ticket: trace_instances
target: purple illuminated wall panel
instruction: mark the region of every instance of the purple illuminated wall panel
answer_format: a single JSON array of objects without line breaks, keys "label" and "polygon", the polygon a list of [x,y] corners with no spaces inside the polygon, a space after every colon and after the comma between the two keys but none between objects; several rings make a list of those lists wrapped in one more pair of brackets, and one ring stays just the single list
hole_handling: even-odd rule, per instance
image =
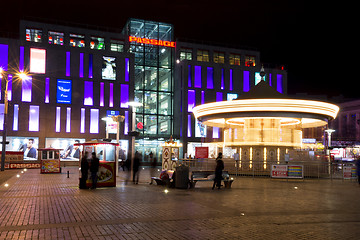
[{"label": "purple illuminated wall panel", "polygon": [[217,127],[213,127],[213,138],[220,138],[220,129]]},{"label": "purple illuminated wall panel", "polygon": [[80,133],[85,133],[85,108],[81,108],[81,112],[80,125]]},{"label": "purple illuminated wall panel", "polygon": [[71,132],[71,107],[67,107],[66,123],[66,132]]},{"label": "purple illuminated wall panel", "polygon": [[201,104],[204,104],[205,102],[205,92],[203,91],[201,91]]},{"label": "purple illuminated wall panel", "polygon": [[18,131],[19,115],[18,116],[19,112],[19,106],[18,104],[14,104],[14,111],[13,126],[13,131]]},{"label": "purple illuminated wall panel", "polygon": [[194,87],[199,88],[203,87],[202,86],[201,75],[201,66],[195,66],[194,69]]},{"label": "purple illuminated wall panel", "polygon": [[60,132],[61,127],[60,123],[61,111],[61,107],[56,107],[56,117],[55,128],[55,132]]},{"label": "purple illuminated wall panel", "polygon": [[188,87],[191,87],[192,85],[192,83],[191,74],[192,76],[191,71],[191,65],[188,65]]},{"label": "purple illuminated wall panel", "polygon": [[50,80],[51,79],[47,78],[45,80],[45,103],[49,103],[50,86]]},{"label": "purple illuminated wall panel", "polygon": [[125,81],[128,82],[129,82],[129,68],[130,70],[129,62],[129,58],[125,58]]},{"label": "purple illuminated wall panel", "polygon": [[191,137],[192,136],[191,121],[191,115],[188,115],[187,131],[187,137]]},{"label": "purple illuminated wall panel", "polygon": [[20,50],[19,63],[19,71],[22,72],[24,71],[24,47],[22,46],[20,46]]},{"label": "purple illuminated wall panel", "polygon": [[4,104],[0,104],[0,130],[3,130],[4,129],[4,125],[3,127],[4,123]]},{"label": "purple illuminated wall panel", "polygon": [[214,71],[212,67],[207,67],[207,89],[213,89],[214,87]]},{"label": "purple illuminated wall panel", "polygon": [[277,74],[277,85],[276,87],[278,92],[283,93],[283,85],[282,87],[283,81],[283,76],[281,74]]},{"label": "purple illuminated wall panel", "polygon": [[228,80],[230,80],[229,85],[229,90],[232,91],[233,89],[233,69],[230,69],[230,77],[229,75],[230,79]]},{"label": "purple illuminated wall panel", "polygon": [[93,106],[93,82],[89,81],[84,81],[84,105],[87,106]]},{"label": "purple illuminated wall panel", "polygon": [[93,55],[91,54],[89,54],[89,69],[88,78],[93,78]]},{"label": "purple illuminated wall panel", "polygon": [[79,70],[79,77],[82,78],[84,77],[84,53],[80,53],[80,57]]},{"label": "purple illuminated wall panel", "polygon": [[250,72],[248,71],[243,71],[243,92],[248,92],[250,89]]},{"label": "purple illuminated wall panel", "polygon": [[70,61],[71,63],[70,58],[70,52],[66,52],[66,76],[70,76]]},{"label": "purple illuminated wall panel", "polygon": [[0,67],[5,71],[9,70],[8,69],[8,45],[2,44],[0,44]]},{"label": "purple illuminated wall panel", "polygon": [[218,101],[216,102],[223,101],[223,93],[221,92],[216,92],[216,101]]},{"label": "purple illuminated wall panel", "polygon": [[98,134],[99,132],[99,109],[90,109],[90,133]]},{"label": "purple illuminated wall panel", "polygon": [[8,101],[11,101],[12,99],[12,82],[13,82],[12,80],[13,78],[11,74],[9,74],[8,77]]},{"label": "purple illuminated wall panel", "polygon": [[196,99],[195,90],[188,90],[188,112],[192,112],[193,108],[194,108],[196,103]]},{"label": "purple illuminated wall panel", "polygon": [[221,89],[224,90],[225,89],[224,74],[224,69],[221,69]]},{"label": "purple illuminated wall panel", "polygon": [[39,106],[30,105],[29,114],[29,131],[39,131]]},{"label": "purple illuminated wall panel", "polygon": [[24,80],[22,80],[22,101],[25,102],[31,102],[32,96],[32,78],[33,77],[29,76]]},{"label": "purple illuminated wall panel", "polygon": [[128,108],[129,96],[129,85],[125,84],[121,84],[120,102],[120,107],[123,108]]},{"label": "purple illuminated wall panel", "polygon": [[109,86],[109,107],[113,107],[114,106],[113,103],[113,83],[110,83]]},{"label": "purple illuminated wall panel", "polygon": [[124,127],[124,135],[128,135],[129,129],[129,111],[125,111]]},{"label": "purple illuminated wall panel", "polygon": [[100,82],[100,106],[103,107],[104,107],[104,83],[102,82]]},{"label": "purple illuminated wall panel", "polygon": [[272,75],[273,74],[269,73],[269,85],[272,86]]}]

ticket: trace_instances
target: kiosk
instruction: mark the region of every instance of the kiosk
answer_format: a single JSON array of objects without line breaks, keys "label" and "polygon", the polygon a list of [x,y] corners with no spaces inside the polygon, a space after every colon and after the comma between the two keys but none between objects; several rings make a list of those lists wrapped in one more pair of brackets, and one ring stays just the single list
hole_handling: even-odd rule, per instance
[{"label": "kiosk", "polygon": [[177,143],[178,142],[173,141],[172,137],[168,140],[170,141],[166,141],[162,147],[163,147],[162,162],[162,170],[175,170],[177,163],[179,159],[179,150],[182,145]]},{"label": "kiosk", "polygon": [[38,149],[38,160],[39,160],[41,164],[40,173],[61,173],[60,160],[60,151],[63,149],[48,148],[44,148],[42,149]]},{"label": "kiosk", "polygon": [[[88,152],[90,157],[92,152],[95,152],[100,161],[98,176],[97,187],[116,187],[116,172],[118,155],[117,146],[120,145],[116,143],[112,143],[104,141],[95,140],[89,142],[79,143],[73,145],[83,146],[82,150],[80,154],[79,169],[81,168],[81,160],[83,155],[84,157],[85,152]],[[88,176],[88,180],[86,182],[86,187],[91,187],[92,184],[91,179],[91,175],[89,172]],[[89,165],[92,159],[88,159]],[[81,170],[80,173],[81,175]]]}]

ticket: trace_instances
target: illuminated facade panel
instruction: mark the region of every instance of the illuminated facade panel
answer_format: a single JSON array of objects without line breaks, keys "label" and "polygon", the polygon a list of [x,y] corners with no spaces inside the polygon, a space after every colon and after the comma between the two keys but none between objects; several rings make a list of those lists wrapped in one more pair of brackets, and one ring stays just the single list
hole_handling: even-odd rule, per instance
[{"label": "illuminated facade panel", "polygon": [[29,131],[39,131],[39,106],[30,105],[29,110]]},{"label": "illuminated facade panel", "polygon": [[44,74],[46,71],[46,49],[44,49],[30,48],[30,73],[37,73]]},{"label": "illuminated facade panel", "polygon": [[9,70],[8,69],[8,45],[6,44],[0,44],[0,67],[5,71]]}]

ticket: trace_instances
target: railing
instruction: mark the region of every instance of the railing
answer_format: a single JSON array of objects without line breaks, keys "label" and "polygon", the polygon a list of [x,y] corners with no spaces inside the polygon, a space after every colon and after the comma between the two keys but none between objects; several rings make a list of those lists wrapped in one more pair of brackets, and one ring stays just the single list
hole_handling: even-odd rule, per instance
[{"label": "railing", "polygon": [[[272,165],[299,165],[303,166],[303,178],[312,178],[345,179],[354,179],[355,177],[354,172],[346,175],[344,172],[344,167],[351,167],[355,168],[355,164],[350,162],[336,162],[306,161],[291,161],[287,162],[267,161],[264,164],[264,161],[236,161],[232,159],[223,159],[224,163],[224,170],[228,171],[230,174],[238,176],[259,177],[271,177],[271,173]],[[181,159],[178,161],[178,165],[182,164],[190,167],[190,171],[196,171],[200,170],[209,171],[215,170],[216,164],[216,159]]]}]

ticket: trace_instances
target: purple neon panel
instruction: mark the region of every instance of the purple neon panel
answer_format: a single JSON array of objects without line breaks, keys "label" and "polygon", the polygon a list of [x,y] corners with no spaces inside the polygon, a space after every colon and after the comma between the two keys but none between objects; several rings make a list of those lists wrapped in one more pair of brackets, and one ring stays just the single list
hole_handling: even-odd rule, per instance
[{"label": "purple neon panel", "polygon": [[81,108],[81,112],[80,125],[80,133],[85,133],[85,108]]},{"label": "purple neon panel", "polygon": [[13,126],[13,131],[18,131],[19,115],[18,116],[19,112],[19,106],[18,104],[14,104],[14,111]]},{"label": "purple neon panel", "polygon": [[129,129],[129,111],[125,111],[124,127],[124,135],[128,135]]},{"label": "purple neon panel", "polygon": [[229,90],[232,91],[233,89],[233,69],[230,69],[230,77],[229,81],[230,79],[229,86]]},{"label": "purple neon panel", "polygon": [[192,85],[192,83],[191,74],[192,76],[191,71],[191,65],[188,65],[188,87],[191,87]]},{"label": "purple neon panel", "polygon": [[91,54],[89,54],[89,69],[88,78],[93,78],[93,55]]},{"label": "purple neon panel", "polygon": [[207,89],[213,89],[214,87],[214,71],[212,67],[207,67]]},{"label": "purple neon panel", "polygon": [[129,58],[125,58],[125,81],[128,82],[129,82],[129,68],[130,70],[129,62]]},{"label": "purple neon panel", "polygon": [[45,103],[49,103],[50,87],[50,78],[46,78],[45,81]]},{"label": "purple neon panel", "polygon": [[187,128],[188,132],[187,130],[187,137],[191,137],[192,136],[191,121],[191,115],[188,115],[188,119]]},{"label": "purple neon panel", "polygon": [[99,132],[99,109],[90,109],[90,133],[98,134]]},{"label": "purple neon panel", "polygon": [[8,45],[4,44],[0,44],[0,67],[5,71],[9,70],[8,69]]},{"label": "purple neon panel", "polygon": [[283,93],[283,76],[281,74],[277,74],[277,85],[276,87],[278,92]]},{"label": "purple neon panel", "polygon": [[0,104],[0,130],[3,130],[4,129],[4,125],[3,127],[4,123],[4,104]]},{"label": "purple neon panel", "polygon": [[93,106],[93,82],[89,81],[84,81],[84,105],[87,106]]},{"label": "purple neon panel", "polygon": [[192,112],[192,111],[195,106],[196,102],[195,98],[196,100],[195,90],[188,90],[188,112]]},{"label": "purple neon panel", "polygon": [[20,50],[19,63],[19,71],[22,72],[24,71],[24,47],[22,46],[20,46]]},{"label": "purple neon panel", "polygon": [[100,106],[103,107],[104,107],[104,83],[102,82],[100,82]]},{"label": "purple neon panel", "polygon": [[221,92],[216,92],[216,102],[223,101],[223,93]]},{"label": "purple neon panel", "polygon": [[205,102],[205,92],[203,91],[201,91],[201,104],[204,104]]},{"label": "purple neon panel", "polygon": [[29,116],[29,131],[39,131],[39,106],[30,105]]},{"label": "purple neon panel", "polygon": [[125,84],[121,84],[120,102],[120,107],[123,108],[128,108],[129,96],[129,85]]},{"label": "purple neon panel", "polygon": [[71,107],[67,107],[66,123],[66,132],[71,132]]},{"label": "purple neon panel", "polygon": [[224,90],[225,89],[224,74],[224,69],[221,69],[221,89]]},{"label": "purple neon panel", "polygon": [[66,52],[66,76],[70,76],[70,52]]},{"label": "purple neon panel", "polygon": [[220,129],[217,127],[213,127],[213,138],[219,138],[220,136]]},{"label": "purple neon panel", "polygon": [[11,74],[9,74],[8,77],[8,101],[11,101],[12,99],[12,81],[13,83],[12,78],[13,78]]},{"label": "purple neon panel", "polygon": [[79,77],[82,78],[84,77],[84,53],[80,53],[80,57],[79,72]]},{"label": "purple neon panel", "polygon": [[60,123],[61,111],[61,107],[56,107],[56,117],[55,128],[55,132],[60,132],[61,127]]},{"label": "purple neon panel", "polygon": [[32,77],[28,75],[26,79],[22,81],[22,101],[25,102],[31,102],[32,94]]},{"label": "purple neon panel", "polygon": [[202,86],[201,75],[201,66],[195,66],[194,69],[194,87],[199,88],[203,87]]},{"label": "purple neon panel", "polygon": [[109,86],[109,107],[113,107],[114,106],[113,103],[113,83],[110,83]]},{"label": "purple neon panel", "polygon": [[250,72],[248,71],[243,71],[243,92],[248,92],[250,89]]},{"label": "purple neon panel", "polygon": [[269,85],[272,86],[272,75],[273,74],[269,73]]}]

